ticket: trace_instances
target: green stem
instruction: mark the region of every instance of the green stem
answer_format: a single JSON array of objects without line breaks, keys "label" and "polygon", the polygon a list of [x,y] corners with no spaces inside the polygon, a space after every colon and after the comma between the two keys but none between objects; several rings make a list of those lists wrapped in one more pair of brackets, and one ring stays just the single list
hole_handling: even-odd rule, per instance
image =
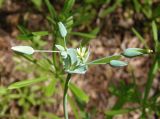
[{"label": "green stem", "polygon": [[64,40],[64,44],[65,50],[67,48],[66,41],[65,37],[63,38]]},{"label": "green stem", "polygon": [[63,107],[65,119],[68,119],[68,115],[67,104],[67,94],[69,83],[71,78],[71,74],[68,74],[66,80],[64,90],[63,103]]},{"label": "green stem", "polygon": [[145,118],[146,117],[146,113],[145,110],[147,106],[147,99],[152,85],[153,81],[154,78],[158,70],[158,59],[157,61],[158,57],[159,56],[155,56],[152,66],[148,74],[148,77],[147,82],[145,88],[144,97],[142,101],[142,118]]},{"label": "green stem", "polygon": [[34,50],[34,52],[38,52],[51,53],[59,53],[61,51],[57,51],[47,50]]}]

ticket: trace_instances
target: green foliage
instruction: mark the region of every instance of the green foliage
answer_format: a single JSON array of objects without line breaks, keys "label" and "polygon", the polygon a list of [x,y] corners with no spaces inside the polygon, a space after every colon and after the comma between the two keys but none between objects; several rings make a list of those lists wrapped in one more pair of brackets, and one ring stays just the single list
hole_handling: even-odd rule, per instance
[{"label": "green foliage", "polygon": [[89,98],[87,94],[82,90],[73,84],[71,83],[69,86],[69,87],[73,93],[77,98],[83,102],[87,103],[89,100]]},{"label": "green foliage", "polygon": [[146,0],[146,1],[142,3],[141,1],[137,0],[132,0],[134,5],[134,8],[136,12],[141,13],[145,15],[147,19],[152,19],[153,20],[157,19],[160,15],[160,13],[158,12],[160,8],[160,5],[156,3],[157,5],[153,7],[153,1],[151,0]]},{"label": "green foliage", "polygon": [[66,15],[70,14],[69,13],[72,9],[75,2],[75,0],[66,0],[64,4],[63,11],[62,9],[62,14]]},{"label": "green foliage", "polygon": [[[32,109],[30,108],[36,106],[52,104],[53,103],[53,99],[48,97],[47,99],[47,101],[45,96],[36,95],[36,93],[41,91],[42,89],[42,87],[34,85],[32,87],[28,88],[22,88],[17,90],[17,93],[16,91],[8,90],[8,88],[4,87],[1,86],[0,89],[1,90],[0,95],[0,102],[1,100],[0,107],[0,118],[6,118],[6,114],[8,119],[13,117],[13,113],[12,114],[9,112],[7,111],[12,107],[9,105],[11,102],[11,100],[17,102],[17,106],[19,106],[21,110],[21,114],[17,117],[23,119],[29,118],[33,118],[38,119],[32,115],[33,114],[28,115],[28,110]],[[41,119],[41,115],[38,114],[38,115]],[[40,112],[44,110],[39,110]],[[42,93],[41,95],[43,95]],[[10,116],[11,114],[12,116]]]},{"label": "green foliage", "polygon": [[46,43],[43,39],[42,41],[42,37],[48,35],[49,34],[48,31],[44,31],[32,32],[22,26],[18,26],[19,30],[23,33],[21,34],[17,37],[18,40],[27,41],[31,41],[33,46],[34,47],[39,48],[45,45]]},{"label": "green foliage", "polygon": [[34,5],[39,9],[41,9],[42,5],[42,0],[31,0]]},{"label": "green foliage", "polygon": [[153,17],[154,19],[160,17],[160,11],[159,13],[160,9],[160,5],[158,3],[158,6],[154,7],[153,10]]},{"label": "green foliage", "polygon": [[4,0],[0,0],[0,8],[1,8],[4,2]]},{"label": "green foliage", "polygon": [[27,80],[22,81],[11,84],[8,88],[9,89],[16,89],[20,88],[31,85],[36,83],[41,82],[46,80],[46,77],[39,77],[39,78]]},{"label": "green foliage", "polygon": [[155,44],[155,50],[156,52],[160,52],[160,44],[158,40],[158,29],[156,24],[155,21],[153,21],[151,26],[152,26],[153,39]]},{"label": "green foliage", "polygon": [[40,31],[38,32],[32,32],[33,35],[38,36],[45,36],[49,34],[48,31]]},{"label": "green foliage", "polygon": [[46,86],[44,90],[45,90],[45,95],[49,97],[53,95],[56,91],[56,87],[57,81],[56,79],[52,79],[49,84],[50,85]]},{"label": "green foliage", "polygon": [[134,111],[134,110],[139,108],[140,107],[134,108],[131,107],[127,108],[123,108],[123,107],[126,103],[131,102],[140,104],[141,103],[140,101],[141,95],[139,91],[138,92],[137,87],[134,80],[133,83],[129,84],[125,84],[125,83],[122,79],[121,81],[118,86],[117,86],[113,84],[109,87],[109,90],[111,94],[116,96],[118,99],[116,103],[112,108],[111,110],[106,110],[106,113],[105,113],[108,119],[109,117],[109,119],[113,117],[112,116],[118,115],[122,114],[121,115],[125,113],[129,113],[130,111]]},{"label": "green foliage", "polygon": [[[151,67],[148,73],[148,76],[145,88],[144,95],[142,102],[142,117],[145,118],[146,118],[147,114],[146,115],[146,110],[144,109],[149,108],[148,106],[148,102],[147,100],[151,87],[153,83],[153,81],[158,71],[159,67],[159,55],[157,54],[152,58],[152,62],[153,62]],[[152,24],[153,38],[153,39],[155,43],[154,45],[155,47],[155,51],[158,52],[160,51],[159,48],[160,44],[159,46],[158,37],[158,36],[157,32],[158,33],[156,24],[153,20]]]},{"label": "green foliage", "polygon": [[121,55],[114,55],[112,56],[106,57],[95,60],[88,63],[89,65],[92,64],[106,64],[111,62],[109,61],[116,60],[120,59]]},{"label": "green foliage", "polygon": [[51,113],[44,112],[41,114],[45,117],[52,119],[62,119],[57,116]]},{"label": "green foliage", "polygon": [[[121,5],[124,0],[116,0],[116,1],[111,7],[107,7],[109,8],[103,10],[99,15],[101,18],[102,16],[102,18],[115,11],[116,8],[120,5]],[[110,0],[108,3],[111,2]]]},{"label": "green foliage", "polygon": [[107,112],[105,114],[108,116],[113,116],[121,114],[120,115],[127,113],[128,113],[134,110],[135,109],[120,109],[118,110],[105,111]]},{"label": "green foliage", "polygon": [[135,12],[142,12],[149,20],[152,16],[152,7],[151,9],[152,5],[152,1],[149,0],[144,2],[143,4],[138,0],[133,0],[135,10],[137,11]]}]

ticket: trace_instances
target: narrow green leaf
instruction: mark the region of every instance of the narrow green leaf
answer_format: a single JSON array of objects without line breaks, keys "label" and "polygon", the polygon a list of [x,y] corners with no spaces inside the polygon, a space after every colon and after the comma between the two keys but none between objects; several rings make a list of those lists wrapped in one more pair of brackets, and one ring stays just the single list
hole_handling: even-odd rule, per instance
[{"label": "narrow green leaf", "polygon": [[32,32],[33,35],[40,36],[45,36],[49,34],[48,31],[39,31],[37,32]]},{"label": "narrow green leaf", "polygon": [[148,74],[147,80],[144,93],[144,96],[142,100],[142,115],[145,115],[146,111],[145,110],[147,106],[148,97],[153,83],[153,79],[154,80],[156,75],[158,72],[159,66],[158,65],[159,63],[158,62],[160,57],[158,56],[160,55],[156,55],[153,60],[152,66],[151,66],[149,71]]},{"label": "narrow green leaf", "polygon": [[153,38],[156,44],[158,41],[158,33],[157,35],[158,32],[156,23],[153,21],[152,24],[152,26]]},{"label": "narrow green leaf", "polygon": [[153,37],[155,44],[155,50],[156,52],[160,52],[160,43],[158,39],[158,28],[157,27],[159,26],[157,26],[155,21],[152,21],[152,27]]},{"label": "narrow green leaf", "polygon": [[72,32],[69,34],[80,36],[86,38],[92,39],[96,37],[95,35],[91,34],[84,33],[78,32]]},{"label": "narrow green leaf", "polygon": [[142,44],[143,42],[143,46],[144,45],[146,49],[149,49],[149,47],[146,42],[145,40],[138,32],[135,28],[132,28],[133,33],[136,35],[141,42]]},{"label": "narrow green leaf", "polygon": [[27,29],[22,25],[19,25],[17,26],[21,33],[26,34],[30,34],[30,31]]},{"label": "narrow green leaf", "polygon": [[72,99],[69,95],[68,97],[69,103],[72,109],[73,113],[75,117],[75,119],[82,119],[80,114],[79,113],[79,109],[77,105],[75,100],[74,100],[72,96]]},{"label": "narrow green leaf", "polygon": [[153,18],[158,18],[160,15],[160,11],[159,13],[160,9],[160,5],[157,5],[157,7],[154,7],[153,10]]},{"label": "narrow green leaf", "polygon": [[75,2],[75,0],[65,0],[63,11],[64,14],[66,14],[71,11],[72,8]]},{"label": "narrow green leaf", "polygon": [[57,18],[56,12],[53,6],[50,2],[49,0],[45,0],[45,3],[47,6],[52,19],[55,19],[53,20],[57,19],[56,16]]},{"label": "narrow green leaf", "polygon": [[28,46],[15,46],[11,48],[13,51],[25,54],[30,55],[34,53],[34,49],[32,47]]},{"label": "narrow green leaf", "polygon": [[109,116],[113,116],[123,114],[128,113],[134,110],[132,109],[121,109],[117,110],[109,110],[104,113]]},{"label": "narrow green leaf", "polygon": [[75,85],[71,83],[70,83],[69,87],[74,95],[79,99],[84,102],[87,103],[89,100],[89,98],[87,94],[82,90]]},{"label": "narrow green leaf", "polygon": [[139,0],[132,0],[134,5],[134,7],[136,11],[136,12],[140,12],[140,11],[142,7],[140,3],[139,4]]},{"label": "narrow green leaf", "polygon": [[58,25],[60,33],[62,37],[66,37],[67,33],[66,27],[64,26],[62,22],[58,22]]},{"label": "narrow green leaf", "polygon": [[114,56],[110,56],[102,58],[92,61],[86,64],[89,64],[87,65],[94,64],[105,64],[110,63],[111,60],[117,60],[121,58],[121,55],[112,55]]},{"label": "narrow green leaf", "polygon": [[20,40],[30,40],[34,37],[33,36],[32,34],[21,34],[17,36],[17,39]]},{"label": "narrow green leaf", "polygon": [[53,20],[51,16],[47,16],[47,20],[52,24],[50,25],[54,25],[55,26],[56,25],[56,21],[54,19]]},{"label": "narrow green leaf", "polygon": [[116,67],[120,67],[127,66],[129,64],[127,63],[122,61],[116,60],[111,60],[110,63],[111,66]]},{"label": "narrow green leaf", "polygon": [[61,119],[61,118],[57,116],[52,113],[44,112],[42,112],[42,115],[50,119]]},{"label": "narrow green leaf", "polygon": [[46,87],[45,88],[45,95],[48,96],[52,96],[54,93],[56,89],[57,80],[56,79],[52,79],[48,86]]},{"label": "narrow green leaf", "polygon": [[24,87],[29,86],[36,83],[41,82],[46,80],[46,77],[40,77],[38,78],[27,80],[16,82],[12,84],[7,88],[9,89],[16,89]]},{"label": "narrow green leaf", "polygon": [[116,6],[112,6],[106,9],[101,12],[100,11],[99,17],[103,18],[104,17],[113,12],[116,8]]},{"label": "narrow green leaf", "polygon": [[69,16],[66,20],[66,24],[67,30],[68,28],[70,32],[73,27],[73,23],[74,21],[73,20],[73,16]]},{"label": "narrow green leaf", "polygon": [[103,18],[104,17],[113,12],[114,10],[115,12],[115,9],[124,1],[122,0],[116,0],[112,6],[105,9],[98,15]]}]

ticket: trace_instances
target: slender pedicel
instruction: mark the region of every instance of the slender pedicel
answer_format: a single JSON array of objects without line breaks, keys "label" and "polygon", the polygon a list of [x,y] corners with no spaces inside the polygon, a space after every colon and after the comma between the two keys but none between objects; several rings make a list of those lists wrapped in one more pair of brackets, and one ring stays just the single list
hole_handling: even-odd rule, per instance
[{"label": "slender pedicel", "polygon": [[61,51],[57,51],[45,50],[34,50],[34,52],[49,52],[47,53],[52,52],[59,53]]}]

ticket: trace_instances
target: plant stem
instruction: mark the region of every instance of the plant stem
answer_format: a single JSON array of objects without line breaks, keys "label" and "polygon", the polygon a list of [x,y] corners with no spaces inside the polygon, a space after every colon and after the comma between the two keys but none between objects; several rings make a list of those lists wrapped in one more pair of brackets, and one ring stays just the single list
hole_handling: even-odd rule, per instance
[{"label": "plant stem", "polygon": [[57,51],[45,50],[34,50],[34,52],[46,52],[51,53],[49,52],[54,53],[59,53],[61,51]]},{"label": "plant stem", "polygon": [[157,61],[158,57],[159,56],[155,56],[154,59],[152,66],[148,74],[148,77],[147,82],[145,88],[144,97],[142,101],[142,118],[145,118],[146,117],[146,113],[145,110],[147,106],[147,99],[152,85],[153,81],[154,78],[158,70],[158,59]]},{"label": "plant stem", "polygon": [[67,104],[67,94],[69,83],[71,78],[71,74],[68,74],[66,80],[64,90],[63,103],[63,107],[65,119],[68,119],[68,115]]},{"label": "plant stem", "polygon": [[67,48],[66,41],[65,37],[63,38],[64,42],[64,44],[65,50]]}]

